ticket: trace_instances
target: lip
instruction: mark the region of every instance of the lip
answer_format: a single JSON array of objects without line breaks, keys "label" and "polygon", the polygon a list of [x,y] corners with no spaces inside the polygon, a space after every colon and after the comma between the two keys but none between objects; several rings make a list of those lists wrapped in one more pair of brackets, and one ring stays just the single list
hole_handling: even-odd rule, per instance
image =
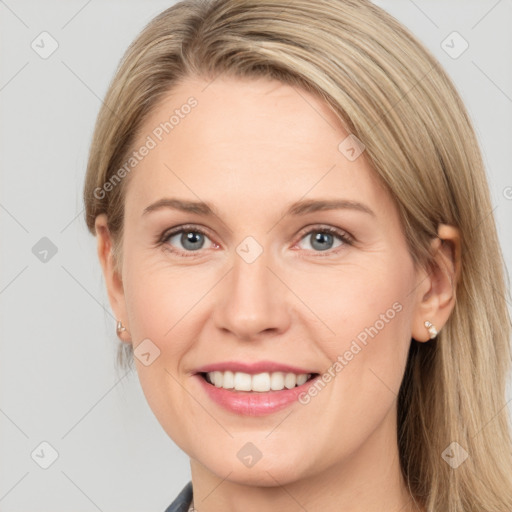
[{"label": "lip", "polygon": [[318,370],[306,369],[270,361],[260,361],[251,363],[235,361],[225,361],[206,365],[194,370],[194,373],[207,373],[215,371],[223,371],[242,372],[250,374],[280,372],[300,374],[316,373],[320,373]]},{"label": "lip", "polygon": [[249,392],[230,390],[215,386],[207,382],[203,376],[198,373],[192,377],[198,380],[199,384],[209,398],[218,405],[228,411],[239,415],[250,416],[262,416],[274,413],[286,408],[298,401],[299,396],[303,393],[307,392],[308,388],[315,383],[317,379],[321,378],[320,373],[302,385],[289,389],[284,389],[280,391],[258,392]]}]

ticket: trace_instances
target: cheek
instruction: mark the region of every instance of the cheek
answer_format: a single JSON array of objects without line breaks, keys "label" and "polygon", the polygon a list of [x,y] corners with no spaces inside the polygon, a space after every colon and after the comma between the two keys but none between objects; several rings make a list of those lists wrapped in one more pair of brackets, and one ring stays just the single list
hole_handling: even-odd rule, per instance
[{"label": "cheek", "polygon": [[[352,266],[349,271],[338,273],[337,279],[329,279],[320,273],[312,278],[309,286],[304,281],[300,293],[308,299],[308,305],[329,329],[322,327],[322,332],[328,332],[321,338],[322,348],[331,365],[324,371],[326,386],[333,402],[344,405],[342,407],[329,409],[328,414],[341,417],[345,425],[362,417],[373,418],[375,422],[386,413],[396,399],[404,373],[408,350],[410,345],[411,321],[413,309],[411,287],[414,277],[411,267],[405,264],[399,265],[390,261],[383,262],[379,265]],[[318,338],[318,332],[311,331],[312,339]]]},{"label": "cheek", "polygon": [[141,387],[148,404],[166,432],[178,445],[184,448],[183,440],[188,438],[188,423],[175,420],[183,417],[192,418],[193,414],[183,390],[182,373],[184,356],[199,336],[199,323],[194,316],[200,310],[193,307],[208,289],[205,279],[190,281],[191,272],[181,272],[168,266],[163,258],[154,263],[149,259],[144,260],[135,256],[126,260],[126,268],[124,288],[126,302],[135,354],[137,354],[137,345],[148,338],[156,348],[158,355],[150,365],[146,366],[135,355],[135,363]]},{"label": "cheek", "polygon": [[[364,261],[337,268],[320,268],[312,272],[291,272],[286,276],[293,289],[294,293],[307,307],[297,306],[302,311],[301,320],[314,317],[317,321],[310,321],[309,327],[315,323],[318,327],[311,339],[320,341],[334,358],[342,351],[349,350],[351,342],[357,339],[362,346],[369,346],[372,339],[394,339],[405,333],[410,325],[410,303],[413,297],[410,293],[414,275],[406,265],[401,265],[382,259],[382,261]],[[380,345],[388,345],[382,341]]]},{"label": "cheek", "polygon": [[163,351],[179,352],[182,342],[186,341],[188,337],[176,334],[186,326],[190,330],[190,318],[194,313],[194,306],[208,290],[208,281],[205,277],[204,272],[184,269],[174,266],[160,252],[152,254],[145,259],[143,250],[137,253],[135,249],[126,259],[126,268],[124,288],[127,309],[130,320],[130,325],[135,344],[145,338],[149,338]]},{"label": "cheek", "polygon": [[[146,257],[133,251],[125,261],[125,297],[135,354],[135,361],[140,383],[149,405],[166,430],[179,440],[181,425],[172,418],[191,415],[184,390],[188,378],[186,372],[191,370],[191,354],[197,341],[201,338],[201,331],[209,317],[208,311],[209,291],[213,289],[219,277],[210,269],[201,269],[200,266],[186,269],[171,265],[164,256]],[[147,338],[152,342],[158,355],[149,366],[142,365],[137,356],[137,345]]]}]

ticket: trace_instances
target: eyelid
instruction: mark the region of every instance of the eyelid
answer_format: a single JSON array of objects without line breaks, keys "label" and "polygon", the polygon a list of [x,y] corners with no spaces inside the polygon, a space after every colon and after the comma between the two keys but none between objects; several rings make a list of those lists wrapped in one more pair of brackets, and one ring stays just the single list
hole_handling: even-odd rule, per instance
[{"label": "eyelid", "polygon": [[307,226],[300,231],[298,236],[302,239],[306,235],[316,231],[319,232],[327,232],[337,236],[348,243],[354,243],[355,239],[349,232],[341,228],[339,228],[326,224],[313,224]]},{"label": "eyelid", "polygon": [[207,229],[200,225],[196,224],[185,224],[183,225],[175,226],[175,227],[164,230],[162,234],[158,238],[158,243],[163,243],[170,238],[170,237],[182,232],[182,231],[197,232],[201,233],[207,236],[209,236]]}]

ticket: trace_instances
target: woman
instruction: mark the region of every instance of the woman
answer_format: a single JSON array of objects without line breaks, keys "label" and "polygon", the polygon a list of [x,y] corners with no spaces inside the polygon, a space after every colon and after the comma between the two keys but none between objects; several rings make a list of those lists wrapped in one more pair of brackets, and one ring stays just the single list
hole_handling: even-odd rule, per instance
[{"label": "woman", "polygon": [[147,401],[167,434],[190,456],[192,479],[168,510],[229,511],[243,510],[504,512],[512,510],[512,452],[504,388],[510,361],[510,322],[505,301],[504,270],[482,161],[471,122],[453,85],[432,55],[393,18],[366,0],[269,0],[181,1],[152,20],[126,52],[99,113],[89,159],[84,194],[88,228],[98,239],[98,253],[122,345],[120,361],[134,361]]}]

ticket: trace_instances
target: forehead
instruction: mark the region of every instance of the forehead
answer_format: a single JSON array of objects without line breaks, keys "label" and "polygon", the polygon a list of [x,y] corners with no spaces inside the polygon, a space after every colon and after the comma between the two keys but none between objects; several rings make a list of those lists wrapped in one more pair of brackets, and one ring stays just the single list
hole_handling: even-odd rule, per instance
[{"label": "forehead", "polygon": [[195,200],[199,197],[215,204],[247,207],[248,199],[253,206],[263,204],[267,210],[271,205],[292,202],[304,197],[317,196],[336,198],[348,196],[353,200],[363,199],[388,203],[387,193],[377,180],[363,153],[358,159],[350,160],[344,150],[348,134],[325,102],[303,90],[272,80],[262,79],[254,80],[220,77],[209,83],[199,79],[189,79],[173,89],[159,102],[141,127],[134,147],[151,146],[134,170],[126,196],[127,210],[131,204],[139,208],[166,195],[179,196]]}]

